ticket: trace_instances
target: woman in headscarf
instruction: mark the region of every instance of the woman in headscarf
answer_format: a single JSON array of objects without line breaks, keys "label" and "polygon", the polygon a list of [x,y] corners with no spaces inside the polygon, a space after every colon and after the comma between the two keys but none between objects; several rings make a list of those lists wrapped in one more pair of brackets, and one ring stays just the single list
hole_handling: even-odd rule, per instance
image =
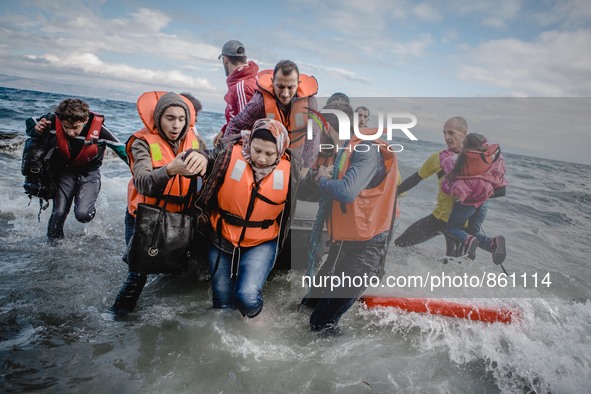
[{"label": "woman in headscarf", "polygon": [[217,192],[217,200],[211,215],[212,232],[210,237],[209,262],[212,275],[213,308],[237,308],[243,316],[254,317],[263,309],[262,289],[277,257],[280,244],[281,227],[289,213],[288,197],[290,186],[291,156],[285,151],[289,145],[288,132],[280,122],[265,118],[257,121],[251,130],[241,131],[242,139],[233,146],[229,163],[224,173],[214,175],[224,178]]}]

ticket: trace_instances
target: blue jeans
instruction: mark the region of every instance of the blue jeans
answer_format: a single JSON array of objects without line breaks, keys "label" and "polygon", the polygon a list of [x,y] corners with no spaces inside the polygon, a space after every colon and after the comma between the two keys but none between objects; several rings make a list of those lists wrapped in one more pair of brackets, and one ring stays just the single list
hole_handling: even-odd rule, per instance
[{"label": "blue jeans", "polygon": [[256,246],[247,248],[236,248],[234,258],[239,260],[236,272],[232,276],[232,254],[226,253],[210,243],[208,255],[212,278],[213,308],[232,308],[237,307],[243,316],[256,317],[263,307],[262,289],[274,264],[276,257],[277,240],[275,239]]},{"label": "blue jeans", "polygon": [[[482,226],[487,214],[488,206],[488,201],[486,201],[478,208],[471,205],[464,205],[458,202],[455,203],[447,223],[446,230],[445,228],[446,233],[458,241],[464,244],[470,234],[477,238],[479,242],[479,247],[490,252],[492,251],[492,239],[486,236],[482,230]],[[468,224],[467,232],[462,228],[467,220]]]},{"label": "blue jeans", "polygon": [[132,237],[134,232],[135,218],[132,214],[131,216],[126,206],[125,211],[125,217],[124,221],[125,229],[125,241],[126,245],[129,245],[129,243]]}]

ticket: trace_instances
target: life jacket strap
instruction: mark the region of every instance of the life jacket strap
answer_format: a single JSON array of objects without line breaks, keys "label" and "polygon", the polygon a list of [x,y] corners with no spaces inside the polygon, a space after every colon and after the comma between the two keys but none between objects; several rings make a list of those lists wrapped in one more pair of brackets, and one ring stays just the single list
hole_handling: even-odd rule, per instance
[{"label": "life jacket strap", "polygon": [[256,191],[255,197],[259,199],[268,204],[277,206],[285,204],[288,201],[286,200],[278,203],[274,202],[268,198]]},{"label": "life jacket strap", "polygon": [[274,219],[269,219],[261,221],[254,221],[246,220],[236,215],[224,210],[220,210],[221,218],[227,223],[231,225],[248,228],[261,228],[266,229],[270,227],[275,221]]}]

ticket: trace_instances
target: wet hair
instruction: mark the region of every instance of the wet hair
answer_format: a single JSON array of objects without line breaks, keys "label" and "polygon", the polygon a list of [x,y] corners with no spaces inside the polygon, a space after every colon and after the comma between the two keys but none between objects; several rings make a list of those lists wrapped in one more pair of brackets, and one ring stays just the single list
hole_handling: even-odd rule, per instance
[{"label": "wet hair", "polygon": [[471,150],[485,151],[486,147],[485,145],[487,141],[486,137],[480,134],[476,133],[468,133],[463,141],[463,150],[459,154],[457,159],[456,164],[450,174],[452,179],[453,179],[462,172],[463,169],[466,164],[465,152]]},{"label": "wet hair", "polygon": [[370,111],[367,107],[363,106],[360,106],[355,109],[355,112],[359,112],[361,110],[365,111],[368,113],[368,117],[370,115]]},{"label": "wet hair", "polygon": [[273,72],[273,77],[275,77],[280,69],[282,73],[285,76],[289,75],[291,72],[295,70],[299,80],[299,75],[300,75],[298,67],[293,61],[287,60],[280,60],[276,65]]},{"label": "wet hair", "polygon": [[258,138],[259,139],[272,142],[275,143],[277,142],[276,138],[274,137],[270,130],[266,129],[258,129],[253,132],[251,136],[251,140]]},{"label": "wet hair", "polygon": [[60,102],[54,112],[57,117],[60,121],[77,122],[84,122],[88,120],[89,114],[89,107],[87,103],[79,99],[66,99]]},{"label": "wet hair", "polygon": [[203,108],[201,102],[190,93],[188,92],[183,92],[179,94],[185,97],[186,98],[190,101],[194,108],[196,116]]},{"label": "wet hair", "polygon": [[344,102],[348,104],[350,104],[350,100],[348,96],[346,94],[339,92],[335,92],[329,97],[326,104],[329,104],[333,102],[339,101]]},{"label": "wet hair", "polygon": [[[351,127],[353,126],[353,111],[352,107],[348,104],[342,101],[334,101],[328,104],[322,108],[325,109],[333,109],[338,110],[346,114],[349,118]],[[339,124],[338,119],[336,115],[329,113],[323,114],[325,119],[331,126],[335,130],[339,131]]]}]

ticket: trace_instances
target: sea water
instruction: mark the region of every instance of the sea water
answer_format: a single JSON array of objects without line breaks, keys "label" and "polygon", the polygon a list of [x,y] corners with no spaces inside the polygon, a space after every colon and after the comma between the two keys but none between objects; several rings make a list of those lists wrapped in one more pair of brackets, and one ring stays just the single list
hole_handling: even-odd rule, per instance
[{"label": "sea water", "polygon": [[[587,392],[591,378],[591,304],[589,300],[591,219],[590,166],[505,153],[509,184],[507,197],[491,200],[485,229],[489,235],[503,234],[507,239],[507,259],[503,265],[511,275],[550,274],[551,286],[519,286],[521,291],[496,289],[492,297],[451,294],[462,302],[514,308],[521,316],[511,324],[492,324],[391,310],[367,310],[356,305],[342,317],[340,335],[324,336],[308,331],[309,313],[296,307],[305,291],[293,292],[301,272],[278,272],[264,289],[265,309],[256,319],[242,319],[237,311],[212,310],[209,283],[195,275],[151,276],[135,311],[128,319],[116,320],[107,312],[125,278],[128,267],[120,260],[124,251],[123,224],[129,168],[118,158],[109,154],[102,167],[102,183],[95,220],[81,225],[70,215],[64,227],[66,238],[57,248],[44,245],[50,209],[43,211],[38,221],[38,205],[23,194],[20,166],[25,118],[42,115],[66,96],[55,94],[0,88],[0,134],[17,133],[4,141],[0,154],[0,383],[3,392],[33,391],[56,392],[225,392],[327,392],[352,393],[425,392],[543,392],[574,393]],[[479,251],[476,260],[442,264],[443,240],[441,236],[414,248],[390,247],[386,268],[388,275],[422,273],[460,275],[502,272],[484,251]],[[142,126],[133,103],[87,98],[92,110],[106,115],[106,125],[123,141]],[[433,209],[437,183],[429,178],[400,199],[402,213],[395,236]],[[406,146],[398,156],[403,177],[412,174],[431,153],[444,145],[421,141]],[[224,122],[223,114],[207,112],[200,114],[198,128],[208,144]]]}]

